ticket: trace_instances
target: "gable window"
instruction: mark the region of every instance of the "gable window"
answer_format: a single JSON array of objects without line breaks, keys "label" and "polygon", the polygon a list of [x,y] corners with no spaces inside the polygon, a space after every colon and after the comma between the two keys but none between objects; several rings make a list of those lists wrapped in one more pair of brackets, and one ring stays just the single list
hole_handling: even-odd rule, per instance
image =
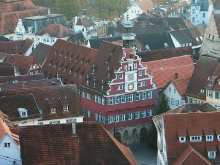
[{"label": "gable window", "polygon": [[167,97],[168,105],[170,105],[170,99],[171,98]]},{"label": "gable window", "polygon": [[213,92],[209,90],[207,92],[207,97],[212,98],[213,96]]},{"label": "gable window", "polygon": [[117,87],[116,85],[116,90],[123,90],[124,89],[124,85],[118,85]]},{"label": "gable window", "polygon": [[117,115],[115,117],[115,122],[119,122],[119,117],[121,116]]},{"label": "gable window", "polygon": [[180,144],[181,143],[187,142],[186,141],[186,137],[179,137]]},{"label": "gable window", "polygon": [[137,69],[137,63],[134,63],[134,69]]},{"label": "gable window", "polygon": [[56,108],[51,108],[51,113],[56,113]]},{"label": "gable window", "polygon": [[190,136],[190,142],[201,142],[202,140],[202,136]]},{"label": "gable window", "polygon": [[144,71],[139,71],[139,76],[143,76],[144,75]]},{"label": "gable window", "polygon": [[213,135],[206,135],[206,141],[213,141],[214,137]]},{"label": "gable window", "polygon": [[131,102],[133,101],[133,97],[132,96],[134,95],[128,95],[128,101]]},{"label": "gable window", "polygon": [[115,97],[115,104],[119,104],[120,102],[120,97]]},{"label": "gable window", "polygon": [[174,89],[174,93],[176,93],[176,89]]},{"label": "gable window", "polygon": [[108,98],[108,105],[113,105],[113,98]]},{"label": "gable window", "polygon": [[65,112],[68,111],[68,106],[64,106],[63,109]]},{"label": "gable window", "polygon": [[23,108],[18,108],[18,112],[19,112],[21,118],[23,118],[28,117],[28,114],[27,109]]},{"label": "gable window", "polygon": [[171,105],[174,105],[175,103],[175,101],[172,97],[171,101]]},{"label": "gable window", "polygon": [[127,65],[124,65],[124,70],[127,71]]},{"label": "gable window", "polygon": [[125,96],[121,96],[121,103],[125,103]]},{"label": "gable window", "polygon": [[4,143],[4,147],[6,148],[10,148],[10,143]]},{"label": "gable window", "polygon": [[122,74],[118,74],[118,79],[123,79],[123,75]]},{"label": "gable window", "polygon": [[169,92],[171,92],[171,87],[169,87]]},{"label": "gable window", "polygon": [[179,106],[179,100],[176,100],[176,106]]}]

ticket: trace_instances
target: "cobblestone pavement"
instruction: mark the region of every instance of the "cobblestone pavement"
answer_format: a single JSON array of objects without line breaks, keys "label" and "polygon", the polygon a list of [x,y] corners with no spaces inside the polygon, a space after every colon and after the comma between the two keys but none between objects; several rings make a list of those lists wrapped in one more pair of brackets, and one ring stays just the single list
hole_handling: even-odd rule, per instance
[{"label": "cobblestone pavement", "polygon": [[148,149],[147,143],[141,143],[139,144],[128,146],[131,150],[136,159],[136,161],[137,161],[139,165],[156,165],[157,159],[157,150],[153,150],[149,148]]}]

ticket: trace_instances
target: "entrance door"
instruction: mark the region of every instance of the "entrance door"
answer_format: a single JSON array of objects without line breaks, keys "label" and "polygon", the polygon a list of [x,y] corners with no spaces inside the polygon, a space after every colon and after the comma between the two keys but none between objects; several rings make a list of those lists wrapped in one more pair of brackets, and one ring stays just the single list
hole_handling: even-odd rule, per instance
[{"label": "entrance door", "polygon": [[120,143],[121,141],[121,136],[119,132],[117,132],[115,133],[115,137]]},{"label": "entrance door", "polygon": [[140,143],[148,141],[147,140],[147,130],[144,126],[140,131]]}]

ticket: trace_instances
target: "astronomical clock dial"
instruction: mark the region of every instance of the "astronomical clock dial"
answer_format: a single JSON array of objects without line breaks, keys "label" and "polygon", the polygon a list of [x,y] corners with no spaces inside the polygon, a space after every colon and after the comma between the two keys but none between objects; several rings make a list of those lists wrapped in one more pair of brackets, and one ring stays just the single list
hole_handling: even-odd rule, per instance
[{"label": "astronomical clock dial", "polygon": [[131,74],[127,76],[129,77],[128,78],[131,80],[133,79],[133,75]]},{"label": "astronomical clock dial", "polygon": [[133,90],[134,88],[134,84],[132,83],[133,84],[128,84],[128,90]]}]

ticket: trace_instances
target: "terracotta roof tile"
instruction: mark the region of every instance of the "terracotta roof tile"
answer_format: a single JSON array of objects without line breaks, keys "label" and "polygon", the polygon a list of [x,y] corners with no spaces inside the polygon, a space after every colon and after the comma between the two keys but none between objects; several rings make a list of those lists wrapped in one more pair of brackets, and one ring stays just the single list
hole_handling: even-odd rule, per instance
[{"label": "terracotta roof tile", "polygon": [[172,4],[174,5],[170,5],[172,6],[167,9],[167,14],[172,13],[176,11],[180,8],[182,8],[187,5],[187,1],[183,1],[183,2]]},{"label": "terracotta roof tile", "polygon": [[185,148],[184,147],[183,151],[178,157],[173,164],[174,165],[193,165],[197,164],[202,165],[212,165],[214,164],[205,157],[189,144],[187,144]]},{"label": "terracotta roof tile", "polygon": [[24,55],[33,43],[33,40],[32,40],[28,38],[29,39],[14,41],[8,41],[0,42],[0,52],[2,52],[10,54],[19,54]]},{"label": "terracotta roof tile", "polygon": [[157,88],[162,88],[171,80],[177,79],[176,78],[176,73],[178,76],[178,78],[190,77],[192,74],[194,69],[194,65],[190,56],[188,55],[183,56],[165,59],[155,61],[143,62],[142,63],[143,66],[147,66],[148,67],[147,72],[153,75],[153,78]]},{"label": "terracotta roof tile", "polygon": [[50,50],[47,56],[47,58],[43,66],[41,71],[43,72],[46,77],[50,78],[59,76],[63,82],[65,84],[69,83],[71,84],[75,83],[76,84],[81,84],[85,77],[89,69],[89,68],[97,54],[97,50],[93,49],[70,42],[59,39],[58,39],[51,49]]},{"label": "terracotta roof tile", "polygon": [[80,17],[82,18],[78,18],[76,25],[81,25],[85,27],[90,27],[94,25],[94,23],[92,21],[85,17]]},{"label": "terracotta roof tile", "polygon": [[41,36],[45,34],[49,34],[50,37],[62,38],[67,37],[71,35],[71,30],[70,30],[62,25],[60,24],[49,24],[47,27],[36,33],[36,35],[37,35]]},{"label": "terracotta roof tile", "polygon": [[[1,91],[0,96],[5,96],[1,98],[0,99],[1,103],[0,104],[0,108],[4,109],[2,111],[7,114],[7,113],[11,109],[13,109],[12,114],[8,114],[11,117],[19,117],[19,115],[16,108],[23,107],[28,110],[29,114],[40,114],[39,109],[43,111],[43,116],[42,114],[43,120],[56,119],[78,116],[84,116],[84,114],[83,107],[81,102],[81,98],[79,95],[78,90],[76,85],[62,85],[60,86],[49,86],[38,88],[28,88],[6,91]],[[68,111],[69,112],[64,112],[62,102],[61,104],[60,99],[67,98],[69,104]],[[48,106],[48,101],[49,101],[52,100],[56,107],[56,112],[55,114],[51,114],[51,110],[49,104]],[[13,108],[8,105],[12,104],[13,103]],[[24,101],[26,97],[27,97],[26,101]],[[13,100],[12,99],[13,97],[15,99]],[[5,103],[3,102],[7,102],[7,104]]]},{"label": "terracotta roof tile", "polygon": [[180,95],[183,96],[184,96],[188,86],[191,76],[190,74],[190,77],[185,77],[172,80],[171,81]]},{"label": "terracotta roof tile", "polygon": [[205,100],[205,92],[201,93],[201,90],[204,89],[207,83],[208,77],[210,77],[214,72],[218,66],[218,58],[207,56],[200,56],[200,57],[193,73],[188,86],[186,93],[187,96],[189,96]]},{"label": "terracotta roof tile", "polygon": [[10,76],[14,75],[14,68],[12,64],[10,63],[0,63],[0,76]]},{"label": "terracotta roof tile", "polygon": [[[3,53],[0,53],[0,58],[4,58],[4,59],[3,63],[4,62],[10,63],[17,68],[22,75],[28,74],[30,69],[31,69],[31,66],[36,64],[37,65],[38,65],[38,61],[33,57],[31,56],[15,55]],[[40,69],[39,67],[38,70]]]},{"label": "terracotta roof tile", "polygon": [[187,135],[186,130],[178,130],[178,136],[181,137],[181,136],[186,137]]},{"label": "terracotta roof tile", "polygon": [[32,16],[41,15],[47,14],[47,8],[35,6],[30,0],[24,0],[26,1],[9,2],[11,3],[0,2],[0,7],[1,5],[0,11],[1,15],[0,13],[0,34],[3,34],[14,33],[14,31],[18,22],[18,19],[23,19],[24,17],[28,17]]},{"label": "terracotta roof tile", "polygon": [[142,52],[143,53],[136,53],[142,58],[142,62],[145,62],[158,60],[170,58],[175,57],[181,56],[189,54],[192,54],[192,50],[191,47],[181,47],[179,48],[171,48],[158,50]]},{"label": "terracotta roof tile", "polygon": [[[220,116],[220,112],[204,112],[202,113],[189,113],[169,114],[165,114],[163,115],[164,123],[164,129],[166,130],[165,135],[167,150],[167,155],[169,160],[169,164],[171,164],[175,161],[175,157],[180,155],[183,147],[187,144],[185,143],[181,143],[179,142],[179,138],[176,136],[178,132],[178,130],[182,129],[186,129],[188,131],[188,135],[186,138],[186,142],[188,143],[201,153],[201,154],[207,158],[208,158],[207,151],[207,149],[210,150],[216,149],[215,145],[212,144],[220,144],[220,142],[215,135],[214,137],[214,141],[212,142],[206,142],[206,139],[202,131],[205,129],[214,129],[219,127],[220,122],[219,118]],[[189,136],[199,136],[202,135],[202,142],[191,142],[189,138]],[[216,158],[215,159],[211,159],[209,160],[213,162],[217,160],[218,162],[220,159],[220,154],[216,154]]]},{"label": "terracotta roof tile", "polygon": [[[19,132],[21,147],[21,156],[23,164],[40,164],[44,165],[55,164],[72,164],[76,165],[83,164],[85,165],[90,164],[97,164],[104,165],[109,164],[125,165],[129,164],[134,165],[138,165],[134,158],[129,148],[126,147],[120,143],[106,130],[99,123],[95,122],[84,122],[82,123],[76,123],[76,137],[73,137],[72,130],[72,124],[59,124],[49,125],[33,126],[19,127]],[[33,144],[33,140],[35,141]]]},{"label": "terracotta roof tile", "polygon": [[40,73],[39,74],[29,75],[25,75],[13,76],[15,75],[11,76],[0,76],[0,83],[11,82],[16,80],[17,82],[22,81],[37,80],[39,80],[44,79],[44,75]]},{"label": "terracotta roof tile", "polygon": [[206,143],[206,150],[209,151],[217,151],[217,149],[215,143],[209,142],[210,143]]},{"label": "terracotta roof tile", "polygon": [[212,129],[204,129],[204,134],[207,135],[214,135],[214,130]]},{"label": "terracotta roof tile", "polygon": [[143,12],[147,12],[147,11],[152,9],[153,7],[153,2],[150,0],[137,0],[135,3],[140,7]]}]

